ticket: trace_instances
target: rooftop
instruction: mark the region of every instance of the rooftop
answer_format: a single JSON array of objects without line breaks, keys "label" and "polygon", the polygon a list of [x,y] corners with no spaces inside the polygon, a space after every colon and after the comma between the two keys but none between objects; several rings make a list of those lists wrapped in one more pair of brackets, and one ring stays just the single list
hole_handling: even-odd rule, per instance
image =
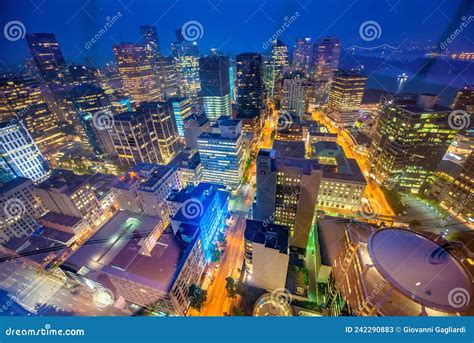
[{"label": "rooftop", "polygon": [[82,187],[87,184],[91,176],[86,174],[82,175],[78,175],[72,172],[73,171],[58,169],[60,170],[54,170],[48,179],[37,185],[37,188],[53,192],[61,193],[69,195],[72,194]]},{"label": "rooftop", "polygon": [[157,189],[174,173],[175,169],[171,166],[140,162],[126,172],[121,176],[114,179],[111,185],[112,188],[128,190],[133,185],[137,182],[140,182],[139,189],[143,191],[152,191]]},{"label": "rooftop", "polygon": [[246,222],[246,227],[244,235],[245,240],[265,245],[265,247],[277,250],[281,253],[288,254],[289,236],[289,228],[285,226],[253,220],[247,219]]},{"label": "rooftop", "polygon": [[191,151],[187,150],[189,151],[181,151],[177,154],[175,158],[168,163],[168,165],[177,168],[181,168],[194,169],[198,167],[201,162],[200,155],[198,151]]},{"label": "rooftop", "polygon": [[383,229],[372,234],[368,242],[368,251],[373,263],[381,274],[400,289],[405,295],[431,307],[448,311],[458,311],[463,309],[458,307],[453,307],[450,294],[453,289],[461,288],[473,295],[473,288],[471,279],[466,270],[448,250],[431,240],[412,231],[400,229]]},{"label": "rooftop", "polygon": [[144,238],[153,231],[153,229],[161,225],[161,219],[154,217],[141,215],[126,211],[119,211],[105,224],[81,247],[63,263],[62,268],[78,272],[81,268],[86,267],[90,270],[95,271],[99,271],[105,266],[110,264],[131,238],[136,237],[138,233]]},{"label": "rooftop", "polygon": [[5,194],[10,191],[20,186],[24,186],[28,183],[33,183],[30,179],[22,177],[17,177],[5,183],[0,183],[0,194]]}]

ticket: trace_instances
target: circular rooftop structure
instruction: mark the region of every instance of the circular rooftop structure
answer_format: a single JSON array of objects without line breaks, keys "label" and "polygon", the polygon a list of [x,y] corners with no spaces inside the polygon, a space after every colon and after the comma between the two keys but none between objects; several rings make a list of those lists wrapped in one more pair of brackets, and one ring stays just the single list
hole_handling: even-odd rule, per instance
[{"label": "circular rooftop structure", "polygon": [[267,293],[258,298],[254,306],[253,312],[253,316],[292,316],[293,312],[291,307],[285,296],[276,296],[274,292],[272,293]]},{"label": "circular rooftop structure", "polygon": [[373,264],[383,277],[408,297],[428,307],[449,312],[455,312],[465,310],[469,305],[469,301],[473,293],[473,288],[471,278],[468,272],[448,249],[435,242],[414,232],[403,229],[383,229],[372,234],[368,242],[368,250]]}]

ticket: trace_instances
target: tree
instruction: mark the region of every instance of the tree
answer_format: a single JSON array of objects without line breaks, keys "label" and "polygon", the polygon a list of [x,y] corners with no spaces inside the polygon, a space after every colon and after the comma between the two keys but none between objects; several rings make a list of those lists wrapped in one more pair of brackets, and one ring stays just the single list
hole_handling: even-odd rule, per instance
[{"label": "tree", "polygon": [[232,297],[231,298],[235,297],[236,293],[235,284],[235,280],[231,277],[230,276],[226,278],[226,285],[225,287],[227,291],[228,297]]},{"label": "tree", "polygon": [[200,312],[203,306],[203,305],[207,299],[207,290],[205,290],[194,284],[190,284],[192,285],[189,288],[188,297],[189,303],[190,301],[190,306]]},{"label": "tree", "polygon": [[217,239],[219,243],[224,244],[226,243],[226,239],[224,233],[220,231],[219,231]]},{"label": "tree", "polygon": [[237,306],[233,306],[231,310],[232,317],[233,316],[243,316],[245,315],[243,310],[239,307]]},{"label": "tree", "polygon": [[211,254],[211,261],[214,262],[218,262],[220,259],[220,252],[217,246],[218,245],[213,245],[210,250]]}]

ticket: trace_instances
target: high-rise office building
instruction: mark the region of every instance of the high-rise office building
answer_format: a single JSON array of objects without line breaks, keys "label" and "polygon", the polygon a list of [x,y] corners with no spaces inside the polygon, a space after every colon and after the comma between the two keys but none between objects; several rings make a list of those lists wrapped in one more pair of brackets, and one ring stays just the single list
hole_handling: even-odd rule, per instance
[{"label": "high-rise office building", "polygon": [[139,104],[148,101],[157,101],[160,97],[160,90],[155,72],[155,59],[146,45],[127,43],[122,43],[113,46],[114,55],[117,62],[118,70],[122,79],[124,89],[128,92],[132,99]]},{"label": "high-rise office building", "polygon": [[303,115],[307,111],[308,103],[308,95],[309,85],[308,80],[305,76],[304,71],[294,71],[285,73],[283,81],[283,87],[281,105],[281,109],[286,111],[291,112],[299,116]]},{"label": "high-rise office building", "polygon": [[352,126],[358,120],[360,106],[364,93],[367,80],[367,77],[356,72],[338,71],[334,76],[330,89],[327,114],[330,119],[339,127]]},{"label": "high-rise office building", "polygon": [[237,55],[236,60],[236,69],[237,73],[236,77],[237,81],[237,94],[236,99],[239,111],[256,111],[259,115],[264,105],[264,95],[263,72],[263,59],[261,54],[255,53],[245,53]]},{"label": "high-rise office building", "polygon": [[155,59],[161,56],[161,52],[159,40],[157,32],[155,26],[147,25],[142,25],[144,26],[140,26],[140,32],[142,39],[143,45],[144,43],[151,52],[155,58]]},{"label": "high-rise office building", "polygon": [[29,178],[36,182],[45,178],[48,172],[48,166],[46,161],[22,121],[0,123],[0,182],[5,182],[17,177],[22,177]]},{"label": "high-rise office building", "polygon": [[304,158],[304,150],[294,149],[300,142],[281,142],[285,144],[279,144],[278,150],[274,149],[260,149],[257,158],[257,181],[256,200],[253,207],[253,219],[261,221],[273,222],[290,228],[290,246],[297,248],[299,252],[304,254],[312,228],[314,215],[323,171],[317,161]]},{"label": "high-rise office building", "polygon": [[191,102],[189,98],[181,97],[173,97],[167,100],[167,101],[171,107],[173,115],[175,119],[176,124],[179,137],[184,138],[185,136],[185,131],[183,122],[192,115],[193,111]]},{"label": "high-rise office building", "polygon": [[417,96],[399,97],[384,103],[381,108],[379,120],[369,152],[368,162],[369,175],[379,183],[388,186],[396,185],[399,189],[418,192],[426,180],[434,174],[439,163],[442,159],[449,145],[454,138],[457,131],[450,127],[448,119],[451,110],[443,106],[436,104],[436,96],[428,94],[422,94]]},{"label": "high-rise office building", "polygon": [[230,84],[229,73],[229,58],[214,53],[210,56],[206,56],[199,59],[199,63],[200,67],[199,72],[199,76],[201,84],[201,93],[204,111],[211,122],[216,122],[219,117],[223,115],[230,116],[231,112]]},{"label": "high-rise office building", "polygon": [[463,110],[469,113],[474,113],[474,85],[468,85],[457,91],[452,101],[451,106],[452,110]]},{"label": "high-rise office building", "polygon": [[313,54],[313,43],[311,38],[298,38],[296,41],[293,53],[293,57],[292,66],[297,69],[305,73],[305,75],[309,75],[312,68]]},{"label": "high-rise office building", "polygon": [[312,103],[316,105],[325,104],[328,96],[330,87],[334,72],[338,66],[340,57],[341,45],[339,39],[332,37],[326,37],[320,39],[315,43],[313,57],[313,71],[314,86]]},{"label": "high-rise office building", "polygon": [[15,113],[14,118],[18,120],[24,120],[25,125],[31,134],[40,151],[49,159],[61,147],[66,143],[66,135],[62,132],[59,120],[55,113],[51,111],[43,96],[40,88],[36,81],[30,78],[24,77],[16,77],[12,78],[4,78],[0,79],[0,95],[5,101],[8,111]]},{"label": "high-rise office building", "polygon": [[200,153],[203,170],[203,177],[204,181],[224,185],[230,189],[235,190],[240,184],[243,174],[243,140],[241,132],[242,128],[242,121],[226,118],[218,119],[219,133],[215,132],[203,133],[198,138],[199,153]]},{"label": "high-rise office building", "polygon": [[288,46],[280,40],[278,39],[272,43],[271,63],[272,69],[272,83],[270,91],[269,96],[274,99],[279,100],[281,96],[282,84],[284,73],[284,68],[289,66],[288,57]]},{"label": "high-rise office building", "polygon": [[176,155],[177,151],[178,132],[175,119],[173,115],[171,103],[150,102],[146,103],[139,107],[133,112],[128,112],[117,115],[114,119],[114,126],[111,131],[112,141],[118,156],[119,160],[127,166],[132,166],[138,162],[157,163],[167,163]]},{"label": "high-rise office building", "polygon": [[50,33],[36,33],[34,34],[27,34],[26,39],[32,58],[35,67],[44,81],[50,86],[53,92],[57,91],[63,88],[65,80],[66,63],[58,43],[54,34]]},{"label": "high-rise office building", "polygon": [[170,97],[176,97],[179,93],[179,79],[175,64],[174,58],[171,56],[166,57],[159,57],[157,62],[158,64],[158,77],[161,84],[161,94],[163,99],[166,99]]},{"label": "high-rise office building", "polygon": [[199,79],[199,49],[196,41],[191,42],[184,39],[181,33],[181,30],[176,30],[176,41],[172,43],[172,53],[175,60],[176,69],[178,74],[178,83],[180,91],[180,95],[190,98],[194,106],[198,104],[199,98],[199,93],[201,89],[201,85]]},{"label": "high-rise office building", "polygon": [[109,127],[101,126],[100,119],[101,115],[108,118],[103,118],[111,122],[113,119],[113,115],[111,111],[111,104],[109,99],[102,88],[90,84],[85,84],[75,87],[70,91],[70,96],[77,112],[77,116],[80,126],[80,135],[84,143],[91,147],[95,154],[99,156],[106,154],[109,155],[114,151],[109,132]]}]

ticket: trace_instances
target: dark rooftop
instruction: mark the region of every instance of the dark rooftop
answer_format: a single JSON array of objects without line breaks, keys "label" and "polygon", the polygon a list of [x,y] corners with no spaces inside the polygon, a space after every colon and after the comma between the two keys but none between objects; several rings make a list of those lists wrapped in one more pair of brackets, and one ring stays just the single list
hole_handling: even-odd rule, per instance
[{"label": "dark rooftop", "polygon": [[248,219],[246,221],[246,227],[244,235],[245,240],[265,245],[265,247],[278,250],[282,253],[288,254],[289,236],[289,229],[288,227],[271,223],[266,223],[259,221]]}]

